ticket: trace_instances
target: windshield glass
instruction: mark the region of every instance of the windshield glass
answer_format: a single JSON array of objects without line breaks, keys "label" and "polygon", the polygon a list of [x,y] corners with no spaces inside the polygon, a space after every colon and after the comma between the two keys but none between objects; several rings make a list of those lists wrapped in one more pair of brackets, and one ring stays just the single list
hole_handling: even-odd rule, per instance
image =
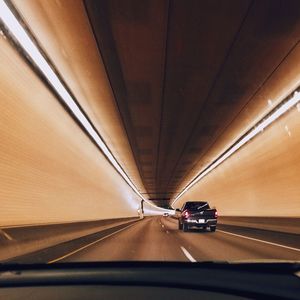
[{"label": "windshield glass", "polygon": [[[27,0],[0,0],[0,263],[46,263],[96,261],[266,261],[298,261],[300,257],[300,92],[300,1],[223,1],[173,0],[167,1]],[[185,212],[181,208],[198,209],[200,214]]]}]

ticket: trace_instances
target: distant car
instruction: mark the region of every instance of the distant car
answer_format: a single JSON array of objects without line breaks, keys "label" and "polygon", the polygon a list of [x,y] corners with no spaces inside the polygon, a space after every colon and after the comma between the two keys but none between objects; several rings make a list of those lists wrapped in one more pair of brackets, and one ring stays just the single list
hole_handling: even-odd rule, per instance
[{"label": "distant car", "polygon": [[163,215],[164,217],[168,217],[169,215],[169,213],[164,213]]},{"label": "distant car", "polygon": [[187,231],[193,227],[206,229],[209,228],[212,232],[216,231],[217,221],[218,214],[216,209],[211,209],[208,202],[198,201],[194,201],[190,202],[186,202],[183,206],[178,217],[178,227],[180,230]]}]

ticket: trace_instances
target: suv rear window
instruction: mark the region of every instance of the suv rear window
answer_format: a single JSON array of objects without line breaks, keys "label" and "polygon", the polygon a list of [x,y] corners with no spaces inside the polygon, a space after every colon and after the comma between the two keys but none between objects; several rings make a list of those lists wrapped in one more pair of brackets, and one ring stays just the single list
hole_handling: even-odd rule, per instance
[{"label": "suv rear window", "polygon": [[184,209],[198,210],[203,209],[208,209],[210,208],[207,202],[187,202],[184,207]]}]

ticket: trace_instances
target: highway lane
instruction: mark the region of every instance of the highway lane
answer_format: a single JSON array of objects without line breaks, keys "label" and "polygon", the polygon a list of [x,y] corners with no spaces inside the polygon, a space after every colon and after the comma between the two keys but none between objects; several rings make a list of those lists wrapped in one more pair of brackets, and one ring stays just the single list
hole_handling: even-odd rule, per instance
[{"label": "highway lane", "polygon": [[141,221],[96,235],[87,238],[79,239],[58,245],[14,260],[14,262],[46,262],[50,263],[61,262],[96,261],[126,261],[130,260],[147,261],[203,261],[219,260],[223,261],[280,259],[285,260],[300,260],[300,242],[299,235],[280,234],[268,231],[243,229],[239,228],[228,227],[220,225],[216,232],[203,231],[193,230],[186,233],[178,230],[176,220],[169,217],[148,217]]},{"label": "highway lane", "polygon": [[[237,236],[230,234],[231,233],[241,235],[241,232],[236,233],[232,230],[226,231],[221,230],[214,233],[204,231],[200,232],[196,230],[187,233],[177,230],[177,221],[171,218],[159,217],[152,217],[144,220],[135,224],[92,245],[78,251],[78,249],[65,254],[52,260],[53,261],[69,262],[74,261],[110,261],[114,260],[173,261],[181,261],[226,260],[238,260],[277,259],[300,260],[300,250],[298,251]],[[280,245],[285,245],[282,236],[280,242],[274,240],[269,231],[267,236],[258,238],[272,243],[276,242]],[[289,241],[288,247],[297,248],[298,240],[292,246]],[[257,236],[252,236],[248,233],[246,237],[257,238]]]}]

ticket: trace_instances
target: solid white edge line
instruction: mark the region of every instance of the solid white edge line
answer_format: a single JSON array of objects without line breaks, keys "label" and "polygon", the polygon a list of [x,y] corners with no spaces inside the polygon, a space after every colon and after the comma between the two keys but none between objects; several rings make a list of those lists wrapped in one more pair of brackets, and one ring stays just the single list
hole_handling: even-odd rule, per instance
[{"label": "solid white edge line", "polygon": [[132,223],[134,224],[131,224],[110,234],[103,237],[97,240],[79,248],[71,252],[53,260],[49,261],[48,264],[51,264],[61,260],[70,256],[77,253],[78,252],[87,248],[103,240],[120,232],[136,224],[137,223]]},{"label": "solid white edge line", "polygon": [[197,262],[187,250],[182,246],[180,246],[181,249],[186,257],[192,262]]},{"label": "solid white edge line", "polygon": [[225,234],[236,236],[242,238],[259,242],[275,246],[285,248],[291,250],[300,252],[300,249],[283,245],[275,243],[262,240],[241,235],[232,233],[230,232],[225,231],[218,229],[217,232],[221,232]]}]

